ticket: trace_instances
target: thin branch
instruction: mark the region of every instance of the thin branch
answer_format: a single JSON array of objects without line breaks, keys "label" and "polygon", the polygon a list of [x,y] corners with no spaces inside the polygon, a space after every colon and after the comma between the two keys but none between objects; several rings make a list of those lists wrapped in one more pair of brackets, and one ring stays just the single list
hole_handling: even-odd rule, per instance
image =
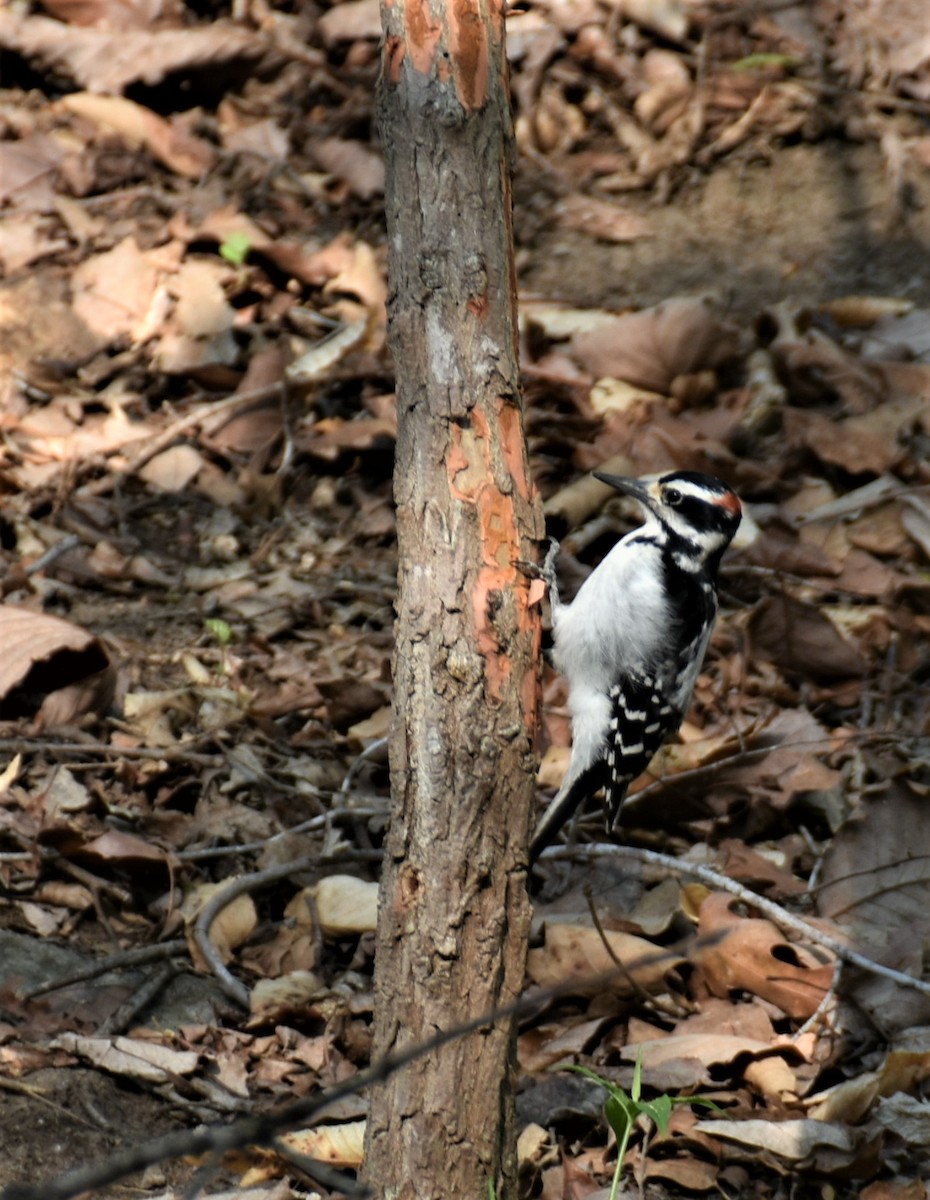
[{"label": "thin branch", "polygon": [[608,956],[627,983],[633,993],[643,1004],[649,1010],[660,1012],[677,1020],[683,1015],[681,1009],[676,1009],[674,1005],[664,1003],[658,996],[653,996],[643,987],[618,956],[607,936],[595,904],[590,884],[586,884],[583,890],[588,909],[595,929]]},{"label": "thin branch", "polygon": [[181,973],[181,967],[170,959],[151,975],[141,986],[137,988],[125,1003],[103,1021],[96,1031],[97,1036],[114,1036],[124,1032],[132,1026],[138,1016],[147,1009],[176,976]]},{"label": "thin branch", "polygon": [[[0,1191],[0,1200],[69,1200],[83,1192],[95,1191],[156,1164],[186,1156],[219,1156],[245,1146],[271,1145],[279,1134],[304,1125],[321,1110],[343,1099],[383,1082],[403,1067],[457,1039],[513,1017],[536,1012],[541,998],[539,991],[530,996],[483,1014],[459,1026],[440,1032],[430,1039],[389,1055],[353,1076],[314,1096],[304,1098],[282,1109],[240,1119],[224,1126],[213,1125],[169,1134],[115,1153],[102,1163],[75,1169],[41,1184],[12,1184]],[[576,994],[577,980],[566,984],[548,990],[543,994],[547,999]],[[653,955],[644,955],[631,966],[667,960],[667,948]],[[594,983],[606,985],[619,974],[615,969],[595,977]]]},{"label": "thin branch", "polygon": [[540,862],[565,858],[578,859],[623,858],[663,869],[674,875],[684,875],[699,879],[709,886],[729,893],[762,912],[783,929],[788,929],[809,941],[828,950],[844,962],[930,996],[930,983],[881,964],[863,955],[779,905],[706,866],[682,862],[668,855],[645,849],[605,843],[594,843],[576,847],[567,852],[549,848],[540,855]]},{"label": "thin branch", "polygon": [[20,994],[21,1000],[28,1001],[47,993],[98,977],[111,971],[139,966],[150,962],[187,953],[187,942],[181,938],[170,941],[142,947],[106,956],[95,961],[89,966],[53,980],[44,982],[40,985]]},{"label": "thin branch", "polygon": [[274,866],[265,870],[240,877],[212,897],[199,913],[193,929],[193,936],[199,950],[226,995],[238,1005],[248,1011],[250,1007],[249,990],[235,978],[225,965],[209,936],[210,927],[221,911],[240,895],[256,890],[265,885],[285,878],[297,872],[316,869],[321,861],[317,854]]},{"label": "thin branch", "polygon": [[[14,1184],[0,1191],[0,1200],[68,1200],[82,1192],[95,1190],[166,1160],[191,1155],[220,1155],[245,1145],[270,1145],[278,1134],[300,1126],[328,1105],[382,1082],[413,1061],[457,1039],[502,1020],[537,1011],[541,995],[535,993],[406,1049],[390,1055],[319,1095],[307,1097],[279,1111],[240,1119],[227,1126],[214,1126],[173,1133],[113,1155],[103,1163],[74,1170],[40,1185]],[[838,959],[928,994],[930,984],[873,962],[775,904],[705,866],[683,863],[665,854],[629,847],[597,844],[567,852],[549,848],[540,859],[621,857],[665,869],[672,874],[691,876],[733,895],[768,915],[774,922],[831,951]],[[577,993],[577,979],[544,993],[548,1000]],[[280,878],[314,861],[307,859],[273,869]],[[605,987],[620,974],[616,969],[597,976],[592,982]],[[665,948],[655,955],[644,955],[635,965],[665,958],[668,952]],[[228,889],[218,895],[216,913],[232,898]],[[254,877],[250,877],[241,891],[254,884]],[[201,916],[208,929],[209,923],[205,909]]]}]

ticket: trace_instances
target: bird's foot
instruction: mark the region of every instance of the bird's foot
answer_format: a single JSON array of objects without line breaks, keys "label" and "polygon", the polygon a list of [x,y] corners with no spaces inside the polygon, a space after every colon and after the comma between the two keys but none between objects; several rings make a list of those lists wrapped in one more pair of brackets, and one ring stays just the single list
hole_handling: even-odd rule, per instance
[{"label": "bird's foot", "polygon": [[549,537],[548,542],[548,548],[541,563],[534,563],[524,560],[517,560],[515,564],[518,569],[528,577],[542,580],[551,593],[557,594],[558,588],[555,565],[560,549],[560,544],[556,539]]}]

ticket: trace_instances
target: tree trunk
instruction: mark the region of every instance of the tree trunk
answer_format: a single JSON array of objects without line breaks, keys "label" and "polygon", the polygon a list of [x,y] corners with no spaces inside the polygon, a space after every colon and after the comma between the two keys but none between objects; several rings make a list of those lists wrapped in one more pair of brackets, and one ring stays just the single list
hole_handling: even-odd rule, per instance
[{"label": "tree trunk", "polygon": [[[521,989],[529,918],[525,881],[526,847],[533,792],[539,615],[515,561],[533,557],[533,543],[542,533],[541,513],[527,471],[518,376],[510,175],[512,144],[501,0],[382,0],[385,45],[379,114],[387,168],[391,346],[397,371],[398,438],[395,483],[400,561],[394,665],[394,726],[391,748],[393,811],[382,880],[375,980],[375,1057],[409,1046],[513,1000]],[[377,1194],[396,1200],[486,1198],[492,1182],[499,1197],[516,1195],[511,1083],[513,1022],[502,1019],[411,1064],[377,1089],[371,1100],[365,1175]]]}]

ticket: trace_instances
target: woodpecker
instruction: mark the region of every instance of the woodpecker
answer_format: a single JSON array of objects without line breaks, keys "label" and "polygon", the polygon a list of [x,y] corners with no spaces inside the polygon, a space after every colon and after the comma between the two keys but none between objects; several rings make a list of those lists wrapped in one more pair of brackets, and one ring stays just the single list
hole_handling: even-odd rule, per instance
[{"label": "woodpecker", "polygon": [[559,547],[553,543],[539,572],[549,587],[552,621],[554,665],[568,680],[573,743],[566,779],[536,828],[529,852],[533,862],[585,800],[603,787],[607,829],[613,828],[630,782],[643,772],[666,738],[678,730],[690,702],[717,613],[717,573],[721,558],[741,523],[741,505],[735,493],[717,478],[696,472],[676,472],[637,479],[594,473],[596,478],[638,501],[645,510],[645,523],[624,536],[583,583],[571,605],[560,602],[554,566]]}]

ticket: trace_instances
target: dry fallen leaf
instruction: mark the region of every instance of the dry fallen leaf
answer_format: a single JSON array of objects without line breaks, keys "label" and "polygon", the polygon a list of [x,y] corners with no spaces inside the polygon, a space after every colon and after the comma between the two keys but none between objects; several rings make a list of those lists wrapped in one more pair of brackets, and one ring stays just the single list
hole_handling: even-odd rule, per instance
[{"label": "dry fallen leaf", "polygon": [[655,307],[617,317],[610,324],[572,336],[572,349],[581,364],[596,377],[614,377],[654,392],[666,394],[677,377],[720,365],[735,353],[737,346],[735,328],[716,317],[710,303],[697,299],[673,299]]},{"label": "dry fallen leaf", "polygon": [[[609,989],[625,995],[636,986],[653,993],[667,990],[669,972],[686,961],[681,955],[629,934],[615,931],[605,931],[604,939],[591,925],[549,922],[546,926],[544,947],[530,951],[527,963],[528,973],[539,986],[566,986],[569,982],[578,995],[590,995]],[[613,975],[608,982],[603,978],[606,974]],[[605,938],[613,955],[604,946]],[[615,959],[623,965],[623,969],[617,967]]]},{"label": "dry fallen leaf", "polygon": [[155,456],[139,470],[139,476],[156,490],[171,493],[183,492],[196,477],[204,466],[204,460],[198,450],[189,445],[179,445],[170,448]]},{"label": "dry fallen leaf", "polygon": [[147,322],[150,307],[156,296],[159,272],[150,254],[140,250],[133,236],[127,236],[112,249],[87,258],[76,267],[72,276],[73,306],[76,313],[95,332],[110,340],[124,334],[134,338]]},{"label": "dry fallen leaf", "polygon": [[759,918],[742,917],[734,912],[736,901],[724,893],[711,893],[701,905],[698,944],[691,959],[700,967],[709,990],[716,996],[726,997],[735,991],[744,991],[775,1004],[794,1019],[804,1020],[815,1012],[833,982],[834,962],[826,951],[788,942],[772,922]]},{"label": "dry fallen leaf", "polygon": [[366,1121],[360,1120],[338,1125],[322,1125],[314,1129],[281,1134],[281,1140],[300,1154],[333,1166],[354,1169],[359,1167],[363,1161]]},{"label": "dry fallen leaf", "polygon": [[65,724],[83,712],[104,712],[112,699],[115,682],[115,670],[101,642],[89,632],[66,621],[12,605],[0,604],[0,644],[5,648],[0,663],[0,712],[12,716],[33,715],[42,703],[43,718],[47,724]]},{"label": "dry fallen leaf", "polygon": [[769,659],[785,671],[816,679],[838,679],[864,676],[866,668],[865,660],[851,644],[843,638],[821,609],[782,594],[764,599],[756,606],[749,619],[748,628],[754,650]]},{"label": "dry fallen leaf", "polygon": [[197,179],[212,167],[215,155],[210,144],[139,104],[122,97],[94,95],[88,91],[63,97],[59,103],[65,110],[77,114],[101,128],[117,133],[131,145],[137,144],[145,146],[154,156],[179,175]]},{"label": "dry fallen leaf", "polygon": [[377,928],[378,884],[346,875],[334,875],[325,877],[308,891],[314,896],[318,921],[323,933],[330,936],[357,934],[373,931]]},{"label": "dry fallen leaf", "polygon": [[787,1165],[797,1167],[809,1163],[820,1147],[828,1148],[840,1165],[848,1165],[854,1161],[859,1139],[857,1132],[840,1125],[806,1119],[779,1121],[756,1119],[742,1121],[704,1119],[696,1124],[695,1129],[727,1142],[734,1142],[752,1152],[764,1151]]},{"label": "dry fallen leaf", "polygon": [[352,192],[363,201],[384,193],[384,166],[383,157],[370,148],[367,143],[333,137],[311,142],[309,149],[323,169],[345,181]]},{"label": "dry fallen leaf", "polygon": [[87,1037],[65,1032],[61,1034],[51,1043],[52,1047],[68,1051],[113,1074],[152,1083],[169,1083],[178,1078],[193,1074],[199,1063],[199,1055],[192,1051],[179,1051],[154,1041],[145,1041],[138,1038],[120,1037],[113,1038]]},{"label": "dry fallen leaf", "polygon": [[[258,917],[254,902],[248,894],[242,894],[231,900],[229,904],[222,908],[210,925],[209,938],[224,963],[230,960],[235,949],[246,941],[257,925]],[[186,895],[179,911],[184,917],[190,932],[198,916],[210,899],[229,885],[231,878],[220,883],[199,885]],[[188,941],[192,957],[200,970],[206,970],[207,966],[192,936],[188,936]]]},{"label": "dry fallen leaf", "polygon": [[612,202],[573,193],[560,201],[554,213],[563,227],[572,229],[603,241],[621,244],[652,236],[653,228],[647,219],[631,212]]},{"label": "dry fallen leaf", "polygon": [[76,27],[10,8],[0,11],[0,47],[14,51],[29,61],[61,72],[90,92],[119,94],[132,83],[141,82],[152,87],[170,73],[183,72],[188,75],[198,68],[206,69],[236,60],[255,61],[271,53],[271,48],[265,39],[245,29],[218,22],[199,28],[126,30]]},{"label": "dry fallen leaf", "polygon": [[311,1001],[328,994],[328,990],[317,975],[307,970],[296,970],[279,977],[258,980],[252,989],[249,999],[251,1019],[257,1027],[267,1026],[270,1021],[281,1022],[285,1016],[295,1013],[306,1012]]}]

